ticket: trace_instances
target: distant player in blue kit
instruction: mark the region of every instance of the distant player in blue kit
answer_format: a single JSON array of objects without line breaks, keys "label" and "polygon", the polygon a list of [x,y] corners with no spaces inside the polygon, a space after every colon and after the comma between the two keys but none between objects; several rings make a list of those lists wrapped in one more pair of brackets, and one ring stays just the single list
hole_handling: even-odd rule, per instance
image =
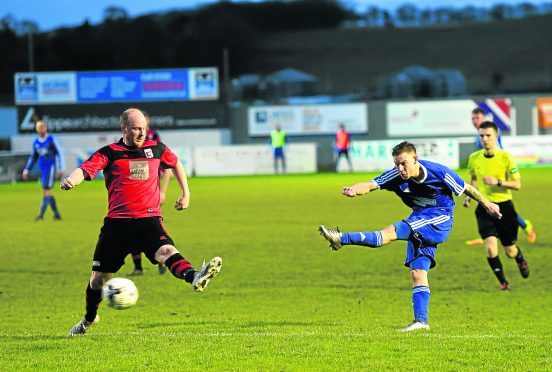
[{"label": "distant player in blue kit", "polygon": [[38,120],[35,128],[38,135],[33,142],[33,150],[23,171],[22,176],[23,180],[27,180],[30,171],[37,161],[40,171],[40,178],[43,191],[43,198],[39,214],[34,221],[39,221],[43,220],[44,214],[49,205],[54,213],[54,219],[59,220],[61,219],[54,196],[53,197],[52,191],[56,178],[60,178],[63,173],[64,163],[64,159],[61,147],[55,137],[48,133],[48,126],[43,120]]},{"label": "distant player in blue kit", "polygon": [[501,218],[499,207],[485,199],[477,189],[466,183],[454,172],[441,164],[419,159],[414,145],[408,142],[402,142],[392,149],[395,167],[369,182],[359,183],[342,189],[342,194],[349,197],[366,194],[377,189],[383,189],[395,192],[407,206],[413,210],[409,217],[386,227],[379,231],[357,232],[344,233],[320,225],[319,230],[320,234],[329,241],[331,249],[338,250],[344,245],[358,245],[377,248],[396,240],[407,240],[406,259],[404,265],[410,268],[413,283],[412,296],[414,322],[398,331],[412,331],[429,328],[428,321],[428,309],[430,294],[428,279],[428,271],[436,265],[434,258],[438,245],[446,241],[453,225],[453,211],[455,204],[452,195],[458,196],[464,193],[479,202],[490,215]]}]

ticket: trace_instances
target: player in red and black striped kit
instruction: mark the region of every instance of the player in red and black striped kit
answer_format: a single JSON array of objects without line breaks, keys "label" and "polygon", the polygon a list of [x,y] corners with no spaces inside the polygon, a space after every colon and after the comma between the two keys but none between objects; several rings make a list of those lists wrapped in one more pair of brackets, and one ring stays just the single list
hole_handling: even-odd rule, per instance
[{"label": "player in red and black striped kit", "polygon": [[221,269],[222,261],[221,257],[215,257],[199,270],[195,270],[191,264],[179,253],[163,225],[160,207],[159,176],[159,169],[172,169],[182,192],[175,205],[176,210],[184,210],[189,206],[190,195],[185,171],[177,155],[162,143],[145,139],[148,123],[145,113],[136,108],[129,108],[120,117],[122,136],[120,141],[99,149],[86,161],[61,182],[61,189],[70,190],[85,180],[92,180],[99,170],[103,170],[108,196],[109,210],[100,233],[93,259],[92,272],[86,291],[86,313],[83,320],[73,327],[67,337],[85,334],[91,325],[98,322],[97,310],[101,300],[101,291],[103,284],[113,276],[124,264],[124,258],[139,246],[152,263],[161,263],[166,265],[174,276],[192,284],[195,290],[199,292],[203,291],[211,279],[217,275]]},{"label": "player in red and black striped kit", "polygon": [[[159,169],[159,175],[160,183],[159,187],[160,191],[160,206],[162,207],[165,201],[165,198],[171,176],[171,172],[170,169]],[[134,250],[131,254],[134,267],[132,272],[127,275],[132,276],[139,276],[143,275],[143,271],[142,262],[141,256],[142,254],[140,250]],[[146,140],[152,140],[156,142],[160,142],[161,140],[156,130],[151,129],[150,124],[148,120],[148,129],[146,135]],[[161,263],[158,263],[158,270],[159,274],[164,274],[167,270],[165,265]],[[146,114],[146,119],[149,119],[147,116]]]}]

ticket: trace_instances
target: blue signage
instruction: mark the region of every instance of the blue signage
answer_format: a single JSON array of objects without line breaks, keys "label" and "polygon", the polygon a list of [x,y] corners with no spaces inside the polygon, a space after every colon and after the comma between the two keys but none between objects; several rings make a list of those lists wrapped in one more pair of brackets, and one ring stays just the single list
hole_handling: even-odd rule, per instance
[{"label": "blue signage", "polygon": [[116,101],[127,102],[178,100],[189,100],[189,93],[188,70],[158,70],[156,71],[131,71],[109,72],[77,72],[77,101],[85,103],[104,102],[112,102]]},{"label": "blue signage", "polygon": [[216,68],[209,67],[205,68],[146,70],[108,71],[80,72],[28,73],[18,73],[14,76],[16,103],[25,105],[36,104],[74,103],[78,104],[122,102],[167,101],[209,100],[218,100],[218,72]]},{"label": "blue signage", "polygon": [[21,102],[36,102],[38,99],[38,82],[36,77],[31,74],[16,76],[15,83],[15,93]]}]

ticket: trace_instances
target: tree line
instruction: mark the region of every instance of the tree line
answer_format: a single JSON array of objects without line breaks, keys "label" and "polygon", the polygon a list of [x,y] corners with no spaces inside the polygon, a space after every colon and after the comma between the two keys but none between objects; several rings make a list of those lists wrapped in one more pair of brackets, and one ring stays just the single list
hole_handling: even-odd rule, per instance
[{"label": "tree line", "polygon": [[392,13],[376,6],[369,7],[364,13],[356,12],[338,0],[298,0],[294,1],[269,1],[258,3],[233,3],[229,1],[222,1],[194,9],[131,17],[125,9],[118,7],[105,8],[103,22],[94,25],[87,21],[76,27],[60,28],[42,33],[37,24],[26,20],[17,20],[8,15],[0,19],[0,46],[3,56],[0,60],[0,101],[11,101],[13,94],[13,73],[33,70],[39,71],[74,71],[209,66],[217,66],[222,72],[223,66],[222,49],[229,50],[231,76],[257,72],[255,43],[265,34],[299,30],[328,29],[343,27],[384,27],[427,26],[502,19],[552,12],[552,3],[535,6],[528,3],[514,6],[500,4],[489,8],[466,7],[461,9],[448,8],[422,9],[412,4],[405,4]]},{"label": "tree line", "polygon": [[552,3],[549,2],[538,5],[525,2],[513,5],[500,3],[489,7],[474,6],[470,5],[458,8],[447,6],[441,6],[434,8],[421,8],[412,3],[405,3],[392,12],[384,8],[376,6],[370,6],[362,12],[356,14],[357,18],[348,24],[359,27],[420,27],[454,25],[462,25],[474,23],[498,21],[523,18],[526,17],[546,14],[552,12]]}]

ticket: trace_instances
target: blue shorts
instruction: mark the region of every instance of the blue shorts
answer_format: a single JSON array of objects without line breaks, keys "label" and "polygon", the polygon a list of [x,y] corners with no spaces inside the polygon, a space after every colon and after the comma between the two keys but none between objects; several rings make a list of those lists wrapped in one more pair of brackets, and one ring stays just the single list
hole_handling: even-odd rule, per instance
[{"label": "blue shorts", "polygon": [[41,184],[43,189],[52,189],[54,185],[56,178],[57,174],[57,170],[55,165],[53,165],[48,167],[40,168],[40,178]]},{"label": "blue shorts", "polygon": [[284,158],[284,152],[282,147],[275,147],[274,150],[274,158]]},{"label": "blue shorts", "polygon": [[420,211],[414,211],[404,222],[408,224],[412,230],[408,240],[406,252],[405,266],[410,267],[410,263],[420,256],[427,256],[431,261],[431,268],[436,266],[434,258],[438,245],[446,241],[452,229],[453,223],[452,209],[431,208]]}]

